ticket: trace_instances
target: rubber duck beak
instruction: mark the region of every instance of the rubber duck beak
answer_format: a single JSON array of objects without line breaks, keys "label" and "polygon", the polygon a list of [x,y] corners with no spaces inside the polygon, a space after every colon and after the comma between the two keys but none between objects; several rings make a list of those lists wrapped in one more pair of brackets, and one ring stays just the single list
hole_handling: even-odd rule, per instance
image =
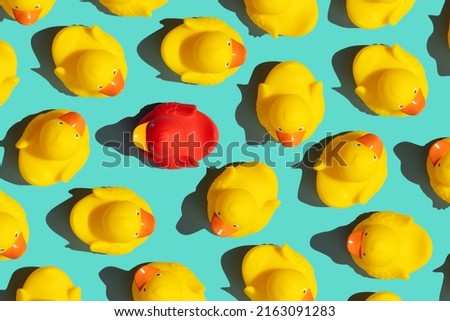
[{"label": "rubber duck beak", "polygon": [[210,224],[212,229],[213,233],[221,237],[225,237],[228,236],[237,231],[237,229],[223,222],[221,218],[215,213],[214,213]]},{"label": "rubber duck beak", "polygon": [[362,243],[362,239],[364,234],[364,230],[357,230],[359,231],[352,232],[349,236],[347,242],[347,250],[354,256],[359,257],[357,258],[362,258],[361,251]]},{"label": "rubber duck beak", "polygon": [[153,215],[152,215],[148,212],[142,209],[140,209],[141,215],[141,229],[139,234],[139,238],[147,237],[153,233],[155,229],[155,220]]},{"label": "rubber duck beak", "polygon": [[82,136],[84,132],[86,125],[85,121],[81,115],[75,112],[70,112],[58,118],[68,124],[70,126],[74,128],[80,136]]},{"label": "rubber duck beak", "polygon": [[232,56],[232,57],[229,68],[239,67],[240,66],[245,62],[246,58],[246,49],[243,44],[240,43],[232,39],[231,38]]},{"label": "rubber duck beak", "polygon": [[23,25],[31,25],[35,23],[38,19],[41,13],[42,9],[29,10],[25,11],[25,10],[12,9],[14,16],[17,21],[18,22]]},{"label": "rubber duck beak", "polygon": [[141,124],[136,127],[133,132],[133,142],[135,146],[142,150],[149,152],[146,136],[148,122]]},{"label": "rubber duck beak", "polygon": [[288,147],[295,147],[299,145],[302,141],[305,133],[305,131],[301,131],[293,133],[286,133],[277,131],[276,133],[278,139],[283,146]]},{"label": "rubber duck beak", "polygon": [[421,90],[419,90],[413,100],[406,106],[402,109],[400,110],[404,113],[413,116],[418,114],[424,109],[426,102],[425,103],[425,98]]},{"label": "rubber duck beak", "polygon": [[364,135],[357,139],[357,141],[361,143],[373,151],[378,158],[380,157],[384,148],[383,144],[381,140],[377,135],[369,133]]},{"label": "rubber duck beak", "polygon": [[22,256],[26,250],[27,246],[24,238],[22,234],[20,234],[13,245],[7,250],[1,254],[5,257],[12,259],[16,259]]},{"label": "rubber duck beak", "polygon": [[117,96],[123,89],[125,85],[125,82],[120,70],[119,70],[109,85],[102,89],[100,92],[108,96]]},{"label": "rubber duck beak", "polygon": [[314,298],[310,289],[308,289],[302,300],[303,301],[314,301]]},{"label": "rubber duck beak", "polygon": [[440,140],[432,145],[429,151],[428,155],[430,159],[432,162],[433,166],[436,166],[442,157],[449,151],[450,151],[450,142],[446,140]]},{"label": "rubber duck beak", "polygon": [[144,266],[143,266],[136,271],[134,278],[134,282],[139,290],[140,292],[146,283],[158,273],[160,272],[160,270],[148,264]]}]

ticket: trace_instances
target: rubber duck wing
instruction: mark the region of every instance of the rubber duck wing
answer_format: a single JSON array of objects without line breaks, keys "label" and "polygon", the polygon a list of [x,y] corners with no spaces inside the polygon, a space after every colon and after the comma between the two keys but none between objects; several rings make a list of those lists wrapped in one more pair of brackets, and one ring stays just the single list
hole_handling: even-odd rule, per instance
[{"label": "rubber duck wing", "polygon": [[382,268],[376,267],[378,268],[366,267],[365,269],[367,273],[368,274],[373,277],[379,279],[401,279],[408,280],[409,278],[409,274],[407,270],[403,267],[399,266],[393,266],[391,265],[384,268]]},{"label": "rubber duck wing", "polygon": [[388,24],[395,25],[404,17],[406,13],[410,10],[414,3],[414,1],[410,1],[409,5],[408,3],[407,5],[408,1],[402,1],[401,4],[397,5],[394,9],[386,18],[385,23]]},{"label": "rubber duck wing", "polygon": [[72,288],[68,290],[68,300],[71,301],[81,301],[81,288],[79,287],[72,287]]},{"label": "rubber duck wing", "polygon": [[185,18],[183,21],[186,27],[193,30],[202,31],[206,30],[211,31],[223,30],[224,29],[229,28],[225,22],[219,19],[211,17],[201,17],[197,18]]},{"label": "rubber duck wing", "polygon": [[106,253],[114,255],[117,255],[126,254],[132,251],[135,248],[129,243],[110,243],[102,241],[94,241],[94,242],[90,244],[90,250],[93,252],[102,253]]},{"label": "rubber duck wing", "polygon": [[161,108],[158,108],[151,113],[155,117],[162,115],[177,115],[185,117],[193,117],[197,112],[197,108],[195,105],[187,104],[183,104],[172,102],[174,103],[166,103],[162,105],[161,106],[160,104]]},{"label": "rubber duck wing", "polygon": [[384,182],[386,178],[386,175],[384,175],[380,172],[375,174],[375,175],[361,191],[358,195],[358,202],[362,204],[366,204],[378,190],[382,187]]},{"label": "rubber duck wing", "polygon": [[100,188],[94,188],[93,190],[93,194],[98,198],[102,200],[109,201],[115,200],[117,201],[128,200],[136,198],[136,194],[132,191],[128,189],[120,187],[102,187]]},{"label": "rubber duck wing", "polygon": [[184,281],[188,288],[194,293],[201,294],[205,291],[205,287],[204,286],[197,278],[193,272],[186,267],[178,263],[170,263],[170,267],[172,272],[180,278],[180,279]]},{"label": "rubber duck wing", "polygon": [[18,141],[15,146],[19,149],[23,149],[28,147],[31,143],[31,142],[39,137],[39,136],[36,134],[40,132],[40,128],[42,124],[48,117],[47,113],[43,113],[43,114],[38,115],[30,121],[30,122],[25,129],[22,136]]},{"label": "rubber duck wing", "polygon": [[17,202],[0,190],[0,212],[11,213],[23,213],[23,210],[19,203]]},{"label": "rubber duck wing", "polygon": [[303,267],[302,269],[302,273],[309,272],[307,273],[313,275],[313,269],[311,265],[307,259],[292,249],[289,245],[285,244],[283,244],[280,248],[280,252],[281,256],[293,265],[298,268],[299,267]]},{"label": "rubber duck wing", "polygon": [[16,301],[30,301],[31,299],[31,297],[29,293],[24,289],[23,288],[19,288],[16,292]]},{"label": "rubber duck wing", "polygon": [[87,159],[88,158],[88,154],[79,153],[79,154],[74,156],[68,163],[61,172],[59,176],[60,180],[64,182],[69,182],[72,178],[81,168]]},{"label": "rubber duck wing", "polygon": [[223,81],[225,77],[223,73],[214,74],[212,73],[201,73],[189,71],[187,72],[186,72],[181,75],[181,79],[183,82],[190,83],[195,83],[203,85],[214,85],[219,83]]},{"label": "rubber duck wing", "polygon": [[263,228],[270,220],[278,207],[280,206],[281,202],[278,200],[269,200],[264,204],[262,209],[261,210],[261,215],[258,220],[253,226],[253,232],[257,232]]},{"label": "rubber duck wing", "polygon": [[15,87],[19,82],[19,78],[15,76],[11,76],[4,79],[2,83],[0,85],[0,97],[5,97],[4,101],[0,101],[0,105],[3,104],[10,95],[10,94]]},{"label": "rubber duck wing", "polygon": [[235,166],[230,166],[220,175],[216,179],[211,185],[210,189],[213,191],[219,191],[224,189],[236,187],[234,185],[237,175],[237,171]]},{"label": "rubber duck wing", "polygon": [[246,286],[244,289],[244,293],[253,301],[257,300],[256,299],[257,292],[255,287],[253,286]]},{"label": "rubber duck wing", "polygon": [[322,119],[324,115],[324,110],[325,102],[323,92],[323,83],[319,81],[316,81],[310,84],[311,103],[312,101],[313,114],[316,121],[316,122],[320,122]]}]

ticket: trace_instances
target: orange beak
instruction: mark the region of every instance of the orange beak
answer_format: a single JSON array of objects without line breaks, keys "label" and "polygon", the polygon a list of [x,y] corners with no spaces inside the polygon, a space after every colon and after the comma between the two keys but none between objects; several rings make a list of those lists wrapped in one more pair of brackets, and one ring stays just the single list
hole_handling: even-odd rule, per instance
[{"label": "orange beak", "polygon": [[12,9],[15,18],[20,24],[25,25],[31,25],[35,23],[38,19],[41,13],[41,9],[29,10],[25,11],[25,10]]},{"label": "orange beak", "polygon": [[119,70],[109,85],[102,89],[100,92],[108,96],[117,96],[123,89],[125,85],[125,82],[120,70]]},{"label": "orange beak", "polygon": [[237,229],[223,222],[221,218],[215,213],[214,214],[210,223],[213,233],[214,233],[219,236],[224,237],[228,236],[237,231]]},{"label": "orange beak", "polygon": [[449,151],[450,151],[450,142],[446,140],[440,140],[432,145],[430,148],[428,155],[430,159],[432,162],[433,166],[436,166],[441,158]]},{"label": "orange beak", "polygon": [[302,300],[303,301],[314,301],[314,298],[311,291],[309,290],[311,289],[308,289]]},{"label": "orange beak", "polygon": [[418,114],[424,109],[425,105],[425,98],[421,90],[419,90],[413,100],[406,106],[402,109],[400,110],[404,113],[410,115],[416,115]]},{"label": "orange beak", "polygon": [[360,258],[362,257],[361,253],[362,243],[362,239],[364,234],[364,230],[357,230],[359,231],[352,232],[349,236],[347,242],[347,249],[352,255],[357,257]]},{"label": "orange beak", "polygon": [[369,133],[369,134],[364,135],[357,139],[357,141],[358,141],[373,151],[378,158],[381,156],[383,149],[383,144],[381,140],[377,135]]},{"label": "orange beak", "polygon": [[139,234],[139,238],[141,238],[146,237],[150,235],[154,232],[156,223],[155,220],[154,216],[152,215],[148,212],[142,209],[140,209],[141,215],[141,229]]},{"label": "orange beak", "polygon": [[295,147],[299,145],[302,141],[305,133],[305,131],[301,131],[292,133],[286,133],[277,131],[276,133],[279,141],[283,146],[288,147]]},{"label": "orange beak", "polygon": [[239,67],[240,66],[245,62],[246,58],[246,49],[243,44],[240,43],[232,39],[231,38],[232,53],[232,57],[229,68]]},{"label": "orange beak", "polygon": [[147,264],[138,269],[135,274],[134,278],[134,282],[137,286],[140,292],[146,283],[158,273],[161,271],[149,264]]},{"label": "orange beak", "polygon": [[5,257],[12,259],[16,259],[22,256],[26,250],[27,246],[24,238],[22,234],[20,234],[14,244],[7,250],[1,254]]},{"label": "orange beak", "polygon": [[75,129],[80,136],[83,135],[86,125],[85,121],[81,115],[75,112],[70,112],[66,114],[58,118],[63,121]]}]

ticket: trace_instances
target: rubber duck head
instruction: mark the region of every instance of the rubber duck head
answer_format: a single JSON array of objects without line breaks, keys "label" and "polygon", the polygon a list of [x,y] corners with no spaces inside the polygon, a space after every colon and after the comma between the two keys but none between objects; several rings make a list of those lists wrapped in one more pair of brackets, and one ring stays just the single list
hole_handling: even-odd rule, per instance
[{"label": "rubber duck head", "polygon": [[176,300],[182,298],[182,293],[183,285],[180,279],[173,273],[169,271],[163,271],[155,267],[148,264],[148,265],[143,266],[135,273],[134,282],[140,292],[141,300],[148,301],[155,301],[166,300],[169,298],[172,300]]},{"label": "rubber duck head", "polygon": [[421,90],[418,78],[412,73],[406,70],[400,69],[391,69],[384,72],[381,76],[378,83],[378,93],[381,100],[384,105],[391,110],[400,111],[405,114],[410,115],[417,115],[425,108],[425,98]]},{"label": "rubber duck head", "polygon": [[21,230],[19,222],[12,216],[6,213],[0,212],[0,255],[7,258],[12,259],[16,259],[22,256],[26,250],[27,247],[26,242],[20,230]]},{"label": "rubber duck head", "polygon": [[384,148],[381,139],[375,135],[370,133],[362,136],[358,139],[346,142],[339,151],[340,158],[336,161],[343,162],[337,167],[340,175],[347,181],[362,182],[371,178],[376,172],[378,168],[380,158]]},{"label": "rubber duck head", "polygon": [[308,281],[304,274],[294,269],[275,269],[270,275],[267,282],[267,295],[269,300],[274,301],[313,301],[314,299],[309,286]]},{"label": "rubber duck head", "polygon": [[[7,0],[7,4],[8,4],[13,14],[16,21],[23,25],[31,25],[35,23],[40,17],[44,15],[43,10],[46,11],[50,10],[48,0]],[[50,8],[54,1],[50,1]]]},{"label": "rubber duck head", "polygon": [[39,140],[40,148],[43,153],[48,159],[59,160],[67,160],[76,154],[82,144],[81,139],[85,131],[86,124],[81,115],[75,112],[69,112],[57,118],[47,121],[42,127],[39,136]]},{"label": "rubber duck head", "polygon": [[101,223],[105,234],[111,242],[124,243],[128,243],[140,238],[146,237],[153,233],[155,226],[155,219],[152,215],[132,202],[128,201],[116,201],[107,207],[102,216]]},{"label": "rubber duck head", "polygon": [[280,0],[276,1],[270,0],[251,0],[251,3],[254,8],[259,12],[265,14],[271,14],[273,15],[280,14],[286,11],[291,5],[293,1],[294,0]]},{"label": "rubber duck head", "polygon": [[77,73],[79,80],[84,87],[92,91],[96,91],[108,96],[116,96],[122,91],[125,85],[124,79],[119,68],[119,63],[115,56],[104,50],[88,50],[82,54],[78,61],[77,68]]},{"label": "rubber duck head", "polygon": [[440,140],[432,145],[429,151],[429,157],[431,161],[433,166],[434,172],[438,181],[444,185],[450,186],[450,142],[446,140]]},{"label": "rubber duck head", "polygon": [[311,123],[313,117],[311,108],[303,98],[297,95],[289,94],[278,97],[271,107],[269,117],[271,125],[275,130],[277,137],[281,144],[287,147],[294,147],[299,145],[302,141],[306,131]]},{"label": "rubber duck head", "polygon": [[217,235],[223,237],[228,236],[238,231],[249,227],[256,223],[257,217],[257,210],[256,201],[251,193],[242,189],[230,189],[223,192],[218,196],[215,205],[215,209],[210,223],[212,231]]}]

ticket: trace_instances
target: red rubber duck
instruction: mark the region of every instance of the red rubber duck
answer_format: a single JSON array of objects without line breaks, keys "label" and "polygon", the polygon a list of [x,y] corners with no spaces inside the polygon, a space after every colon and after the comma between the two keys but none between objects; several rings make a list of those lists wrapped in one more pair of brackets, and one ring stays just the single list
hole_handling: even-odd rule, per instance
[{"label": "red rubber duck", "polygon": [[218,142],[218,129],[214,122],[207,116],[199,111],[195,105],[171,102],[173,103],[167,103],[159,104],[142,118],[139,122],[133,133],[133,142],[155,166],[164,168],[175,169],[198,166],[198,161],[202,159],[213,151]]}]

